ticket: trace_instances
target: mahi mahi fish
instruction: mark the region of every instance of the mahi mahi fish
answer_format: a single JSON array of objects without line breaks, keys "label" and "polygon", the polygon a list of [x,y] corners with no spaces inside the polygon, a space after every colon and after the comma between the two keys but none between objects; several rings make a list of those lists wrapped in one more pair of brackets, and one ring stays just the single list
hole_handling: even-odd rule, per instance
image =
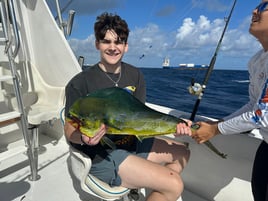
[{"label": "mahi mahi fish", "polygon": [[[115,87],[98,90],[84,97],[82,97],[75,101],[69,110],[66,120],[70,123],[82,133],[92,138],[103,123],[107,126],[107,134],[128,135],[135,135],[140,140],[150,137],[161,135],[171,134],[176,132],[176,125],[179,123],[183,123],[187,124],[187,122],[180,118],[167,114],[162,113],[150,108],[136,98],[124,89]],[[226,158],[226,154],[220,152],[209,140],[204,143],[214,152],[223,158]],[[198,124],[195,124],[191,127],[193,128]]]},{"label": "mahi mahi fish", "polygon": [[97,130],[100,128],[101,124],[107,125],[107,134],[115,134],[134,135],[141,140],[149,137],[174,133],[176,132],[176,125],[179,123],[183,123],[187,124],[187,122],[182,119],[166,114],[157,111],[150,108],[141,102],[139,100],[124,89],[116,87],[112,87],[95,91],[84,97],[77,99],[70,108],[67,119],[68,123],[69,122],[82,133],[90,137],[93,137]]}]

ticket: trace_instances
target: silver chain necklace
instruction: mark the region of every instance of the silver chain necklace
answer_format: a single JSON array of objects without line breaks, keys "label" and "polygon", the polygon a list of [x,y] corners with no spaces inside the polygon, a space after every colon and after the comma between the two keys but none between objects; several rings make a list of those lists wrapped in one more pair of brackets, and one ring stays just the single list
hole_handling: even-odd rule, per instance
[{"label": "silver chain necklace", "polygon": [[118,84],[121,78],[121,70],[120,68],[119,76],[117,80],[115,81],[109,76],[107,72],[104,72],[107,78],[108,78],[114,83],[115,87],[118,87]]}]

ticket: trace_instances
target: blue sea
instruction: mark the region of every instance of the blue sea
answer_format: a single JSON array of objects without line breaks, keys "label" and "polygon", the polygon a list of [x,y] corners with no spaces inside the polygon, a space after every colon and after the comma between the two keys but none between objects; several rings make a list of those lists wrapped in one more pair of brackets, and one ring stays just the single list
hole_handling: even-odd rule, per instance
[{"label": "blue sea", "polygon": [[[203,84],[205,76],[207,70],[183,70],[173,69],[151,68],[141,68],[141,69],[145,76],[147,92],[147,102],[153,103],[187,112],[192,113],[196,101],[198,97],[190,94],[187,89],[191,84],[191,80],[193,79],[198,83]],[[200,102],[196,115],[203,115],[215,118],[221,118],[235,111],[248,102],[248,88],[249,80],[247,71],[239,70],[213,70],[207,83],[206,89],[204,90],[204,94]]]}]

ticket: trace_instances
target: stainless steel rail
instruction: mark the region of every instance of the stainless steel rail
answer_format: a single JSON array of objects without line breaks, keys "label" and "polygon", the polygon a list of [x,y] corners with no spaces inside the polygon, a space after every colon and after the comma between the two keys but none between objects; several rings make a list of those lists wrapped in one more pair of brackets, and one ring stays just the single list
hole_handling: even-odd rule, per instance
[{"label": "stainless steel rail", "polygon": [[[9,66],[12,76],[13,82],[13,86],[16,98],[18,104],[18,108],[21,115],[21,123],[22,131],[26,147],[27,147],[27,153],[30,167],[31,171],[31,175],[29,176],[30,180],[36,181],[40,178],[37,172],[38,165],[37,163],[38,159],[37,148],[36,146],[38,146],[36,140],[38,140],[37,133],[29,133],[29,127],[27,119],[27,115],[24,109],[24,103],[23,105],[22,95],[20,87],[19,79],[16,67],[15,59],[18,54],[20,47],[20,39],[15,12],[14,5],[14,0],[0,0],[0,14],[5,43],[6,43],[5,48],[5,52],[7,55],[9,62]],[[13,42],[13,36],[16,39]]]}]

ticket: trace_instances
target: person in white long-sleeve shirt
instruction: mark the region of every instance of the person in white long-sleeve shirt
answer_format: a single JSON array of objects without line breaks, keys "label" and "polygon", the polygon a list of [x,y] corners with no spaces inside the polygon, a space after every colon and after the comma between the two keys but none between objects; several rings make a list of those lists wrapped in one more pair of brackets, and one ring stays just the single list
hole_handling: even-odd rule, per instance
[{"label": "person in white long-sleeve shirt", "polygon": [[240,133],[252,130],[253,129],[258,128],[263,139],[263,140],[257,150],[253,166],[252,177],[251,183],[253,195],[255,201],[268,201],[268,0],[264,0],[253,10],[252,17],[252,21],[249,30],[250,33],[258,39],[263,48],[263,49],[257,52],[251,59],[248,64],[248,68],[250,81],[249,88],[249,102],[240,109],[225,118],[221,121],[212,123],[213,122],[197,122],[201,127],[195,132],[193,137],[198,143],[202,143],[219,134],[227,135]]}]

